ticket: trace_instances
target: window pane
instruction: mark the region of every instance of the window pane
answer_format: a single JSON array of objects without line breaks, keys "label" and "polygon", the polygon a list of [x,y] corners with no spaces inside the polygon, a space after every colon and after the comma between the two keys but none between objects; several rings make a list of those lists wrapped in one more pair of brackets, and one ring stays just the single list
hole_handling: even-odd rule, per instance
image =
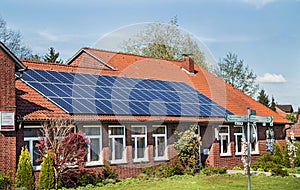
[{"label": "window pane", "polygon": [[145,148],[145,138],[143,137],[138,137],[137,140],[137,157],[140,158],[144,158]]},{"label": "window pane", "polygon": [[82,130],[82,132],[86,134],[87,135],[100,135],[100,127],[83,127]]},{"label": "window pane", "polygon": [[228,127],[221,127],[219,131],[219,133],[228,133]]},{"label": "window pane", "polygon": [[243,131],[242,132],[242,127],[234,127],[234,133],[242,133]]},{"label": "window pane", "polygon": [[158,156],[164,156],[165,150],[165,138],[163,137],[157,137],[157,141],[158,151]]},{"label": "window pane", "polygon": [[41,155],[37,147],[36,146],[37,143],[38,145],[39,141],[33,141],[33,166],[39,166],[41,164],[41,160],[40,162],[37,162],[35,161],[41,157]]},{"label": "window pane", "polygon": [[236,140],[237,138],[237,143],[236,141],[237,146],[237,150],[235,151],[240,152],[242,151],[242,135],[237,135]]},{"label": "window pane", "polygon": [[115,138],[115,159],[122,159],[123,157],[123,138]]},{"label": "window pane", "polygon": [[165,127],[155,127],[153,133],[154,134],[165,134]]},{"label": "window pane", "polygon": [[135,150],[136,152],[135,143],[135,138],[132,138],[132,158],[135,159]]},{"label": "window pane", "polygon": [[90,156],[91,160],[89,161],[97,161],[99,160],[100,152],[100,146],[99,139],[90,139],[91,141]]},{"label": "window pane", "polygon": [[109,130],[109,134],[112,135],[124,135],[124,127],[110,127]]},{"label": "window pane", "polygon": [[222,135],[221,138],[221,142],[220,140],[221,143],[222,153],[228,153],[228,140],[226,135]]},{"label": "window pane", "polygon": [[41,129],[39,128],[24,128],[24,137],[37,137],[41,136]]},{"label": "window pane", "polygon": [[132,133],[133,135],[138,134],[146,134],[146,129],[145,131],[146,127],[132,127],[131,130],[132,128]]},{"label": "window pane", "polygon": [[112,160],[113,144],[113,142],[112,138],[109,138],[109,146],[110,150],[109,155],[109,160]]}]

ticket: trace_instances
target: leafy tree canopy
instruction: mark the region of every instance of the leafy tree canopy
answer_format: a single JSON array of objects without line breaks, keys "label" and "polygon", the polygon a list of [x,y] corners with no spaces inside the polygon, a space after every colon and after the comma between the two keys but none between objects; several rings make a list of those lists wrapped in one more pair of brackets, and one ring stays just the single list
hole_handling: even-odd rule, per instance
[{"label": "leafy tree canopy", "polygon": [[7,25],[6,21],[0,16],[0,41],[6,45],[16,56],[20,58],[25,59],[31,56],[32,54],[32,53],[31,49],[24,45],[22,41],[22,37],[19,31],[16,31],[8,28]]},{"label": "leafy tree canopy", "polygon": [[195,62],[203,68],[208,69],[208,65],[205,61],[205,58],[198,45],[193,39],[191,35],[185,32],[181,31],[178,27],[178,20],[176,16],[167,24],[159,23],[153,23],[146,25],[145,29],[140,31],[131,38],[123,42],[122,47],[125,52],[139,55],[148,56],[167,59],[178,60],[182,59],[182,54],[191,54]]},{"label": "leafy tree canopy", "polygon": [[257,91],[258,90],[258,86],[255,82],[257,76],[255,75],[253,71],[249,69],[249,67],[244,65],[244,61],[242,60],[238,60],[238,55],[230,52],[218,63],[218,67],[216,71],[215,70],[216,75],[223,79],[223,80],[231,85],[236,88],[240,90],[246,94],[253,97]]}]

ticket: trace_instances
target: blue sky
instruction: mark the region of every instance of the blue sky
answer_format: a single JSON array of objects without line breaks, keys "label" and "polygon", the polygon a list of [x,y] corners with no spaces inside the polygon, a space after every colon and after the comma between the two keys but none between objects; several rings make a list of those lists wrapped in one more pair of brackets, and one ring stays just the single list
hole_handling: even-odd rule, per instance
[{"label": "blue sky", "polygon": [[93,47],[97,41],[133,25],[148,22],[167,22],[177,14],[180,27],[194,35],[203,42],[212,54],[217,62],[229,52],[235,53],[257,74],[259,86],[266,91],[270,98],[274,96],[276,102],[280,104],[292,104],[296,110],[300,105],[300,0],[164,0],[144,0],[110,0],[106,1],[100,0],[42,0],[28,0],[24,1],[16,0],[1,0],[0,14],[7,23],[10,28],[20,31],[23,37],[23,41],[36,53],[44,55],[49,47],[53,47],[61,53],[61,58],[66,60],[82,47]]}]

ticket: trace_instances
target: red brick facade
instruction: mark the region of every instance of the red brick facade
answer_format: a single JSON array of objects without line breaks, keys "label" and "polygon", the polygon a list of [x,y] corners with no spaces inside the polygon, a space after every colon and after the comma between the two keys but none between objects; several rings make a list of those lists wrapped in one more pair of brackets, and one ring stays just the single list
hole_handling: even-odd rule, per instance
[{"label": "red brick facade", "polygon": [[[16,100],[15,79],[15,64],[13,60],[9,56],[1,47],[0,50],[0,106],[0,111],[7,111],[16,113]],[[16,132],[0,132],[0,171],[7,173],[7,172],[12,171],[13,173],[16,171],[17,155],[17,143]]]}]

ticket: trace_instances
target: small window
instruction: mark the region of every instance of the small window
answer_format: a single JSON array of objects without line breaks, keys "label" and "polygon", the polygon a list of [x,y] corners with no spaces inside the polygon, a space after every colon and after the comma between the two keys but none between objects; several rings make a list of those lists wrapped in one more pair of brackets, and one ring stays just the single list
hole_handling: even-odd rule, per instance
[{"label": "small window", "polygon": [[132,156],[133,162],[135,162],[148,161],[148,157],[147,150],[148,152],[147,145],[147,130],[146,126],[133,126],[131,127],[132,139]]},{"label": "small window", "polygon": [[250,145],[251,154],[259,154],[258,145],[258,140],[257,127],[256,125],[252,125],[253,129],[253,134],[252,134],[255,140]]},{"label": "small window", "polygon": [[235,146],[235,154],[237,155],[241,155],[243,153],[242,150],[242,138],[244,138],[244,131],[243,126],[234,126],[234,130]]},{"label": "small window", "polygon": [[102,145],[101,126],[97,125],[86,125],[79,129],[83,130],[82,131],[90,141],[90,145],[88,147],[88,153],[85,159],[86,163],[86,165],[96,165],[101,164],[103,163],[102,158]]},{"label": "small window", "polygon": [[231,155],[230,148],[230,139],[229,126],[220,126],[219,129],[220,145],[220,155],[222,156],[226,156]]},{"label": "small window", "polygon": [[24,128],[24,146],[28,148],[30,155],[33,167],[33,170],[40,170],[41,166],[40,167],[41,162],[37,162],[35,161],[41,157],[41,156],[40,152],[36,146],[39,142],[41,133],[41,128],[37,128],[35,125],[33,128]]},{"label": "small window", "polygon": [[126,161],[126,156],[125,152],[126,148],[125,133],[125,127],[123,126],[109,126],[109,145],[110,151],[109,158],[112,164],[113,163],[125,163]]},{"label": "small window", "polygon": [[152,135],[153,139],[153,150],[154,160],[166,160],[167,158],[167,137],[166,126],[153,126],[153,131]]}]

